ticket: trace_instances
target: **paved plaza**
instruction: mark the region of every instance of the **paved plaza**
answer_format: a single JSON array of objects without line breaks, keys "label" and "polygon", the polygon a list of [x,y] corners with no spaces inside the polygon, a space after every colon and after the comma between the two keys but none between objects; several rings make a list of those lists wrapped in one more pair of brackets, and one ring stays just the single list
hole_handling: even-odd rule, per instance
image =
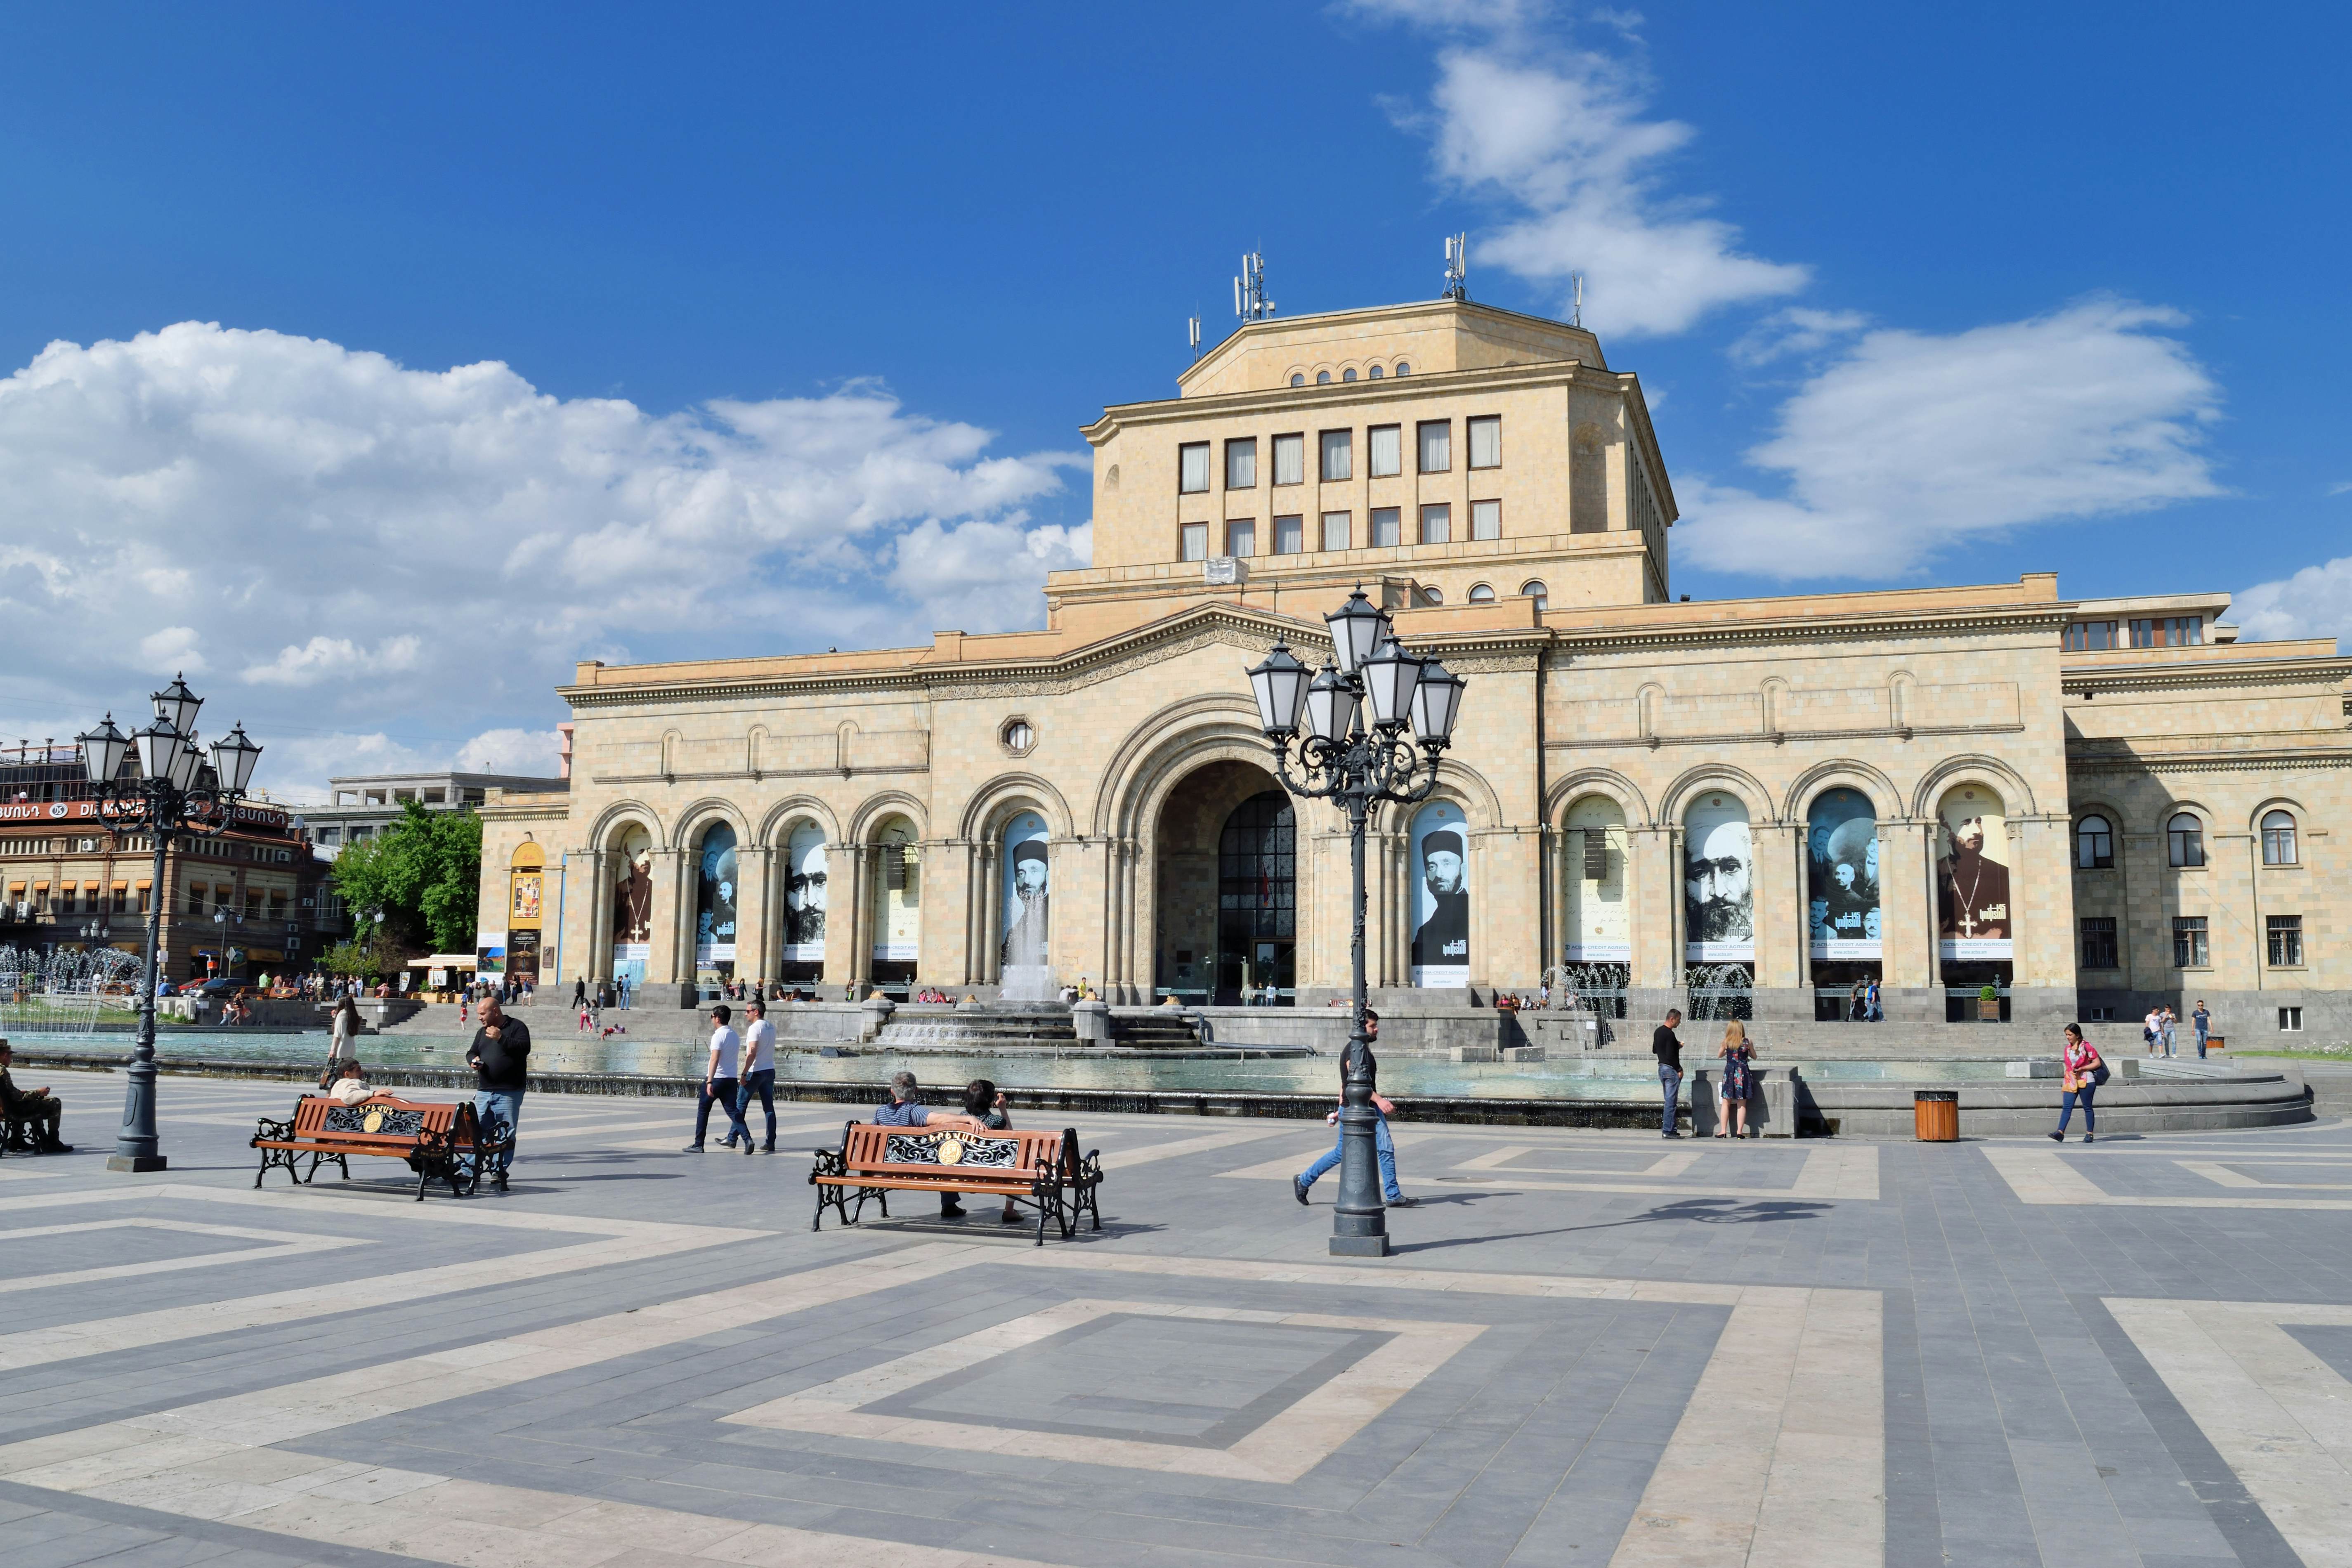
[{"label": "paved plaza", "polygon": [[807,1151],[839,1133],[834,1107],[784,1107],[784,1154],[684,1153],[689,1103],[545,1095],[530,1100],[511,1192],[417,1203],[396,1162],[354,1160],[354,1180],[252,1188],[254,1118],[286,1114],[299,1090],[280,1084],[164,1079],[165,1173],[107,1173],[122,1079],[34,1071],[64,1095],[73,1157],[0,1160],[0,1564],[1696,1564],[1852,1565],[2352,1563],[2352,1140],[2343,1125],[2069,1143],[1663,1142],[1654,1135],[1401,1124],[1396,1136],[1411,1209],[1393,1212],[1394,1258],[1341,1262],[1326,1255],[1335,1179],[1298,1208],[1287,1178],[1329,1141],[1319,1124],[1133,1116],[1079,1121],[1108,1168],[1102,1231],[1038,1247],[979,1199],[958,1222],[910,1194],[889,1220],[812,1235]]}]

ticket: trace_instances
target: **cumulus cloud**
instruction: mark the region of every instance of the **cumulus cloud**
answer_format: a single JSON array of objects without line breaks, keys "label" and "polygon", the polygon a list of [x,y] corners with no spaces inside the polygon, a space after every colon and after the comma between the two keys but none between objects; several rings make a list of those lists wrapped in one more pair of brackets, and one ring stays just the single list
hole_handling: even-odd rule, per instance
[{"label": "cumulus cloud", "polygon": [[[850,384],[822,396],[725,401],[662,415],[614,398],[554,398],[498,362],[430,372],[320,340],[187,321],[123,342],[56,342],[0,384],[0,617],[12,627],[11,705],[75,714],[125,708],[174,668],[209,672],[207,720],[242,718],[265,744],[264,782],[354,772],[368,755],[399,767],[449,762],[447,752],[369,744],[388,713],[429,710],[448,734],[495,733],[556,708],[551,690],[578,658],[685,657],[712,647],[713,627],[786,651],[820,636],[904,635],[908,624],[989,630],[1039,622],[1038,586],[1048,565],[1085,563],[1086,530],[1029,527],[1023,508],[1057,491],[1079,456],[998,454],[985,427],[913,414],[877,383]],[[927,528],[952,546],[970,578],[910,564],[899,538]],[[327,734],[358,748],[348,760],[311,759]]]},{"label": "cumulus cloud", "polygon": [[2342,637],[2352,635],[2352,555],[2302,569],[2287,578],[2262,583],[2233,595],[2231,615],[2248,638]]},{"label": "cumulus cloud", "polygon": [[[1513,216],[1474,240],[1474,255],[1538,284],[1562,286],[1576,273],[1586,277],[1585,320],[1608,333],[1624,337],[1682,332],[1721,306],[1793,294],[1810,282],[1810,268],[1746,255],[1738,227],[1708,214],[1709,201],[1666,188],[1666,163],[1697,134],[1686,122],[1648,117],[1648,86],[1633,58],[1546,42],[1531,27],[1549,9],[1536,4],[1446,6],[1410,0],[1382,0],[1354,8],[1463,37],[1442,49],[1429,105],[1395,109],[1398,122],[1428,136],[1441,181],[1460,193],[1496,200]],[[1615,26],[1630,46],[1636,16],[1601,12],[1592,18]],[[1564,314],[1573,289],[1562,287],[1558,295]]]},{"label": "cumulus cloud", "polygon": [[2181,324],[2177,312],[2125,300],[2096,298],[2041,317],[1941,336],[1894,330],[1871,331],[1802,385],[1779,410],[1777,434],[1746,454],[1749,463],[1786,479],[1779,498],[1694,477],[1676,483],[1685,520],[1676,535],[1684,557],[1707,567],[1786,579],[1903,574],[1961,541],[2027,524],[2111,515],[2221,493],[2202,447],[2205,427],[2219,416],[2220,390],[2184,344],[2157,330]]},{"label": "cumulus cloud", "polygon": [[1767,316],[1732,343],[1727,353],[1737,364],[1756,369],[1788,357],[1809,358],[1865,329],[1869,320],[1860,312],[1826,310],[1792,306]]},{"label": "cumulus cloud", "polygon": [[554,777],[559,770],[560,737],[554,730],[532,731],[514,727],[488,731],[469,740],[457,752],[453,765],[457,771],[541,777]]}]

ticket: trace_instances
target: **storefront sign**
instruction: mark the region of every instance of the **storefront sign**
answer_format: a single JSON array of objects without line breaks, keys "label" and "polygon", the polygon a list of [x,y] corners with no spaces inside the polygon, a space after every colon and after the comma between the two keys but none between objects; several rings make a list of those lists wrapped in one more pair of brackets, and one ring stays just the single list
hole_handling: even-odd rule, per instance
[{"label": "storefront sign", "polygon": [[2013,958],[2013,942],[2010,939],[1948,939],[1939,942],[1940,957],[1945,962],[2008,961]]}]

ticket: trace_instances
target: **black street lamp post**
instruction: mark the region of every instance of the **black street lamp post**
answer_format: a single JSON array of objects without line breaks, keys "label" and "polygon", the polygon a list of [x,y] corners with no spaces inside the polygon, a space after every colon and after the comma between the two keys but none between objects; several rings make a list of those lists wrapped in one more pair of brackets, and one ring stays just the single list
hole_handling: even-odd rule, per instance
[{"label": "black street lamp post", "polygon": [[[202,703],[177,676],[171,687],[152,696],[156,719],[150,726],[126,737],[108,715],[97,730],[79,737],[100,812],[116,832],[145,830],[152,835],[153,858],[138,1033],[127,1081],[124,1116],[110,1171],[145,1172],[166,1169],[156,1126],[154,1048],[161,918],[166,897],[166,858],[172,841],[184,834],[218,832],[228,826],[234,805],[242,799],[261,750],[238,728],[212,744],[209,765],[196,745],[195,719]],[[139,771],[124,772],[136,748]]]},{"label": "black street lamp post", "polygon": [[[1352,880],[1352,1029],[1343,1062],[1340,1186],[1329,1249],[1332,1255],[1381,1257],[1389,1253],[1381,1189],[1376,1175],[1376,1064],[1367,1029],[1365,833],[1375,803],[1415,804],[1432,794],[1466,683],[1433,659],[1413,655],[1396,643],[1387,613],[1370,604],[1359,588],[1339,610],[1326,617],[1332,633],[1335,658],[1313,676],[1279,640],[1249,676],[1265,732],[1275,752],[1277,775],[1287,791],[1302,798],[1328,798],[1348,815]],[[1301,776],[1291,773],[1293,742]]]}]

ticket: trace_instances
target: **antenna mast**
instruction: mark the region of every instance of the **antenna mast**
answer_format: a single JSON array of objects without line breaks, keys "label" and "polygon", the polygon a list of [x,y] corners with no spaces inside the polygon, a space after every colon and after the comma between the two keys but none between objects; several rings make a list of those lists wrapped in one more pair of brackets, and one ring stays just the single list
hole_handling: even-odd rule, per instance
[{"label": "antenna mast", "polygon": [[1469,299],[1466,289],[1467,259],[1467,231],[1445,238],[1445,287],[1442,297],[1445,300],[1465,301]]},{"label": "antenna mast", "polygon": [[1242,274],[1234,279],[1235,315],[1244,323],[1270,318],[1276,313],[1276,303],[1265,297],[1264,256],[1255,251],[1242,258]]},{"label": "antenna mast", "polygon": [[1581,305],[1584,288],[1584,276],[1580,271],[1573,274],[1574,300],[1571,320],[1571,325],[1580,328]]},{"label": "antenna mast", "polygon": [[1193,358],[1197,361],[1202,352],[1202,321],[1198,313],[1188,318],[1188,336],[1189,343]]}]

